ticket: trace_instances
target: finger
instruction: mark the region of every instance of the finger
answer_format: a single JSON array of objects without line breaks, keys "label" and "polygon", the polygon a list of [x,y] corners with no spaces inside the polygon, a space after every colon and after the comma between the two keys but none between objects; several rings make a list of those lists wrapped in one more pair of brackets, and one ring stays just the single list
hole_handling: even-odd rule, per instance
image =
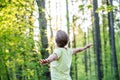
[{"label": "finger", "polygon": [[38,61],[42,64],[44,63],[44,59],[40,59],[42,60]]},{"label": "finger", "polygon": [[46,62],[44,58],[43,61],[44,64]]},{"label": "finger", "polygon": [[47,62],[44,58],[42,61],[43,64],[46,64]]},{"label": "finger", "polygon": [[41,60],[38,62],[42,64],[43,61]]}]

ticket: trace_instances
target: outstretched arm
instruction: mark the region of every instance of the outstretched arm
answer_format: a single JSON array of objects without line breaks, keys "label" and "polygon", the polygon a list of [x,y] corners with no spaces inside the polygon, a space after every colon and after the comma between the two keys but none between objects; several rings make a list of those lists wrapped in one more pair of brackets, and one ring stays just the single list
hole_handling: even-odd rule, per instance
[{"label": "outstretched arm", "polygon": [[79,48],[73,49],[73,54],[75,54],[82,51],[86,50],[86,49],[91,47],[92,45],[93,44],[89,44],[81,48]]},{"label": "outstretched arm", "polygon": [[51,54],[47,59],[41,59],[39,62],[42,64],[47,64],[53,61],[58,59],[57,55],[54,53],[55,54]]}]

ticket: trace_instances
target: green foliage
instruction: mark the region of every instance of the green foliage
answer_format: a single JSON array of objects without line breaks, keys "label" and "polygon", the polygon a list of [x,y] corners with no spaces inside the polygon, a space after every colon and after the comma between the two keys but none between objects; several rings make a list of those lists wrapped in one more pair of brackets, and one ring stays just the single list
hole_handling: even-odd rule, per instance
[{"label": "green foliage", "polygon": [[83,5],[79,5],[79,10],[83,10],[84,9],[84,5],[82,4]]},{"label": "green foliage", "polygon": [[88,9],[92,9],[94,7],[91,5],[92,4],[88,5],[87,6]]},{"label": "green foliage", "polygon": [[97,10],[96,12],[104,11],[102,12],[106,11],[104,12],[110,12],[117,9],[118,7],[118,6],[106,5],[101,5]]},{"label": "green foliage", "polygon": [[84,10],[84,8],[92,9],[94,7],[90,4],[88,5],[82,4],[77,7],[79,7],[79,11]]},{"label": "green foliage", "polygon": [[34,79],[35,72],[36,66],[39,66],[38,61],[38,54],[35,50],[34,46],[33,33],[33,27],[34,20],[32,16],[34,8],[33,4],[33,0],[27,1],[21,0],[23,1],[17,0],[9,1],[5,1],[1,0],[0,3],[0,63],[1,61],[0,70],[0,76],[1,80],[17,80],[18,77],[19,79],[23,78],[26,80]]}]

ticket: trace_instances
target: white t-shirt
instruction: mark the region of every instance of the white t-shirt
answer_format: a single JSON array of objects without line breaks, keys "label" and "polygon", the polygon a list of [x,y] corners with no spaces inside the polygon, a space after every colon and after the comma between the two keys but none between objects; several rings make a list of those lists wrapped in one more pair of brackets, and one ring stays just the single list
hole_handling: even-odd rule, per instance
[{"label": "white t-shirt", "polygon": [[58,60],[51,62],[50,66],[51,64],[50,68],[51,66],[51,79],[54,80],[71,80],[70,74],[70,70],[72,59],[72,51],[73,53],[72,49],[68,48],[67,49],[63,48],[56,48],[54,51],[54,53],[58,56]]}]

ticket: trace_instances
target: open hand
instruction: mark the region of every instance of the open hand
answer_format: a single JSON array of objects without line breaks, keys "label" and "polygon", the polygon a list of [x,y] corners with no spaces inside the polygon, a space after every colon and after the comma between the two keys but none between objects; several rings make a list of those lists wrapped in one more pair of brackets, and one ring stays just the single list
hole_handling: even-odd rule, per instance
[{"label": "open hand", "polygon": [[87,45],[86,44],[86,48],[88,48],[92,46],[94,44],[91,43]]},{"label": "open hand", "polygon": [[50,62],[46,59],[41,59],[39,62],[42,64],[46,64]]}]

